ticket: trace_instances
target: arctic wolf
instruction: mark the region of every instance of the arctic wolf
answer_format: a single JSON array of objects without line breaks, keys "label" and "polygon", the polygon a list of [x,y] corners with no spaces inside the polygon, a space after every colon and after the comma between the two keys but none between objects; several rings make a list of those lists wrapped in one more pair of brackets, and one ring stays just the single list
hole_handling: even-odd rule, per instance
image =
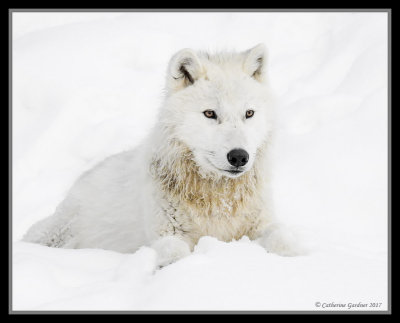
[{"label": "arctic wolf", "polygon": [[175,54],[170,60],[167,71],[165,100],[160,110],[157,123],[146,140],[136,149],[111,156],[80,177],[53,215],[35,224],[25,235],[24,240],[54,247],[73,248],[101,248],[127,253],[133,252],[143,245],[151,246],[158,252],[158,264],[165,265],[189,254],[201,236],[212,236],[224,241],[231,241],[245,236],[257,241],[269,251],[284,255],[292,255],[294,250],[273,219],[270,192],[269,158],[274,128],[274,112],[272,95],[267,82],[266,71],[267,56],[265,46],[261,44],[244,52],[223,52],[211,54],[184,49]]}]

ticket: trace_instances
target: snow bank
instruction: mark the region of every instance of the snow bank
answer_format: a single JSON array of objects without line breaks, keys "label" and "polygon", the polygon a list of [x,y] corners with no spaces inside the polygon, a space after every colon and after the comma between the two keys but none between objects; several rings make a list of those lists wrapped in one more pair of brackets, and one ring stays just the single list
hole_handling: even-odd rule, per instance
[{"label": "snow bank", "polygon": [[[388,305],[387,288],[387,13],[61,13],[13,13],[13,191],[13,310],[347,310],[348,304],[381,303],[380,307],[353,307],[349,310],[386,310]],[[301,257],[281,257],[268,253],[248,239],[227,243],[208,237],[202,238],[191,256],[161,269],[156,269],[154,250],[145,247],[130,255],[101,250],[76,250],[54,249],[18,241],[30,225],[52,213],[78,175],[109,155],[135,146],[147,133],[153,124],[162,96],[166,66],[171,55],[181,48],[245,50],[262,41],[269,47],[270,82],[280,98],[279,117],[279,132],[275,154],[274,186],[275,208],[280,220],[295,229],[309,249],[309,254]]]},{"label": "snow bank", "polygon": [[296,258],[284,257],[266,253],[264,249],[247,238],[229,243],[222,242],[210,237],[202,237],[192,255],[161,269],[155,267],[156,256],[154,250],[145,246],[134,254],[127,255],[101,250],[84,249],[78,250],[58,250],[22,242],[15,243],[14,275],[19,278],[14,280],[14,309],[49,310],[207,310],[318,310],[317,302],[328,304],[333,301],[343,304],[354,303],[368,303],[386,299],[385,284],[383,255],[363,254],[354,250],[321,250],[310,256],[304,256]]}]

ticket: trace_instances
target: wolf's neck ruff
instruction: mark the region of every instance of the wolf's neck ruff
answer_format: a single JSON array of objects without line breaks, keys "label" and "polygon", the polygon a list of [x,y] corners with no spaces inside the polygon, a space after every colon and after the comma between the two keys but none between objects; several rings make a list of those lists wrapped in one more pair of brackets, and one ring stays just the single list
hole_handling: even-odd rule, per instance
[{"label": "wolf's neck ruff", "polygon": [[254,199],[258,200],[257,192],[259,192],[260,178],[259,170],[256,162],[250,170],[238,178],[231,178],[223,176],[216,177],[210,174],[203,174],[194,160],[192,152],[182,143],[174,140],[164,152],[170,156],[161,158],[154,157],[151,166],[151,170],[154,177],[159,184],[162,194],[174,205],[178,205],[183,208],[195,209],[199,215],[208,216],[235,216],[243,209],[248,208],[249,203],[256,204]]}]

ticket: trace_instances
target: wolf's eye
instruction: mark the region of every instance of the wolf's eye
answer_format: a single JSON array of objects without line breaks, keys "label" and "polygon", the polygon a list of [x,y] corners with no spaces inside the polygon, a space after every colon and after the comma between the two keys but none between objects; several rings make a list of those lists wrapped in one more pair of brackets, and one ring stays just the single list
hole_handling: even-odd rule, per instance
[{"label": "wolf's eye", "polygon": [[254,110],[247,110],[246,113],[246,118],[250,118],[254,116]]},{"label": "wolf's eye", "polygon": [[210,110],[206,110],[202,113],[208,118],[216,119],[217,117],[216,113],[214,112],[216,111]]}]

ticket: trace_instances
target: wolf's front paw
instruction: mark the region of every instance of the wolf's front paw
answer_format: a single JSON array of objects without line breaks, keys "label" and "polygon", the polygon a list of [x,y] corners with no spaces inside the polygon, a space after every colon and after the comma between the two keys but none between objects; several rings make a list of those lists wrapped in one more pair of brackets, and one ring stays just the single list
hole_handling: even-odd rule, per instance
[{"label": "wolf's front paw", "polygon": [[307,254],[307,250],[291,230],[285,226],[278,224],[270,224],[264,232],[263,236],[258,240],[260,244],[269,252],[277,254],[281,256],[298,256]]},{"label": "wolf's front paw", "polygon": [[151,246],[157,253],[157,266],[162,267],[172,263],[190,254],[190,248],[188,244],[180,238],[173,236],[167,236],[159,239],[154,242]]}]

